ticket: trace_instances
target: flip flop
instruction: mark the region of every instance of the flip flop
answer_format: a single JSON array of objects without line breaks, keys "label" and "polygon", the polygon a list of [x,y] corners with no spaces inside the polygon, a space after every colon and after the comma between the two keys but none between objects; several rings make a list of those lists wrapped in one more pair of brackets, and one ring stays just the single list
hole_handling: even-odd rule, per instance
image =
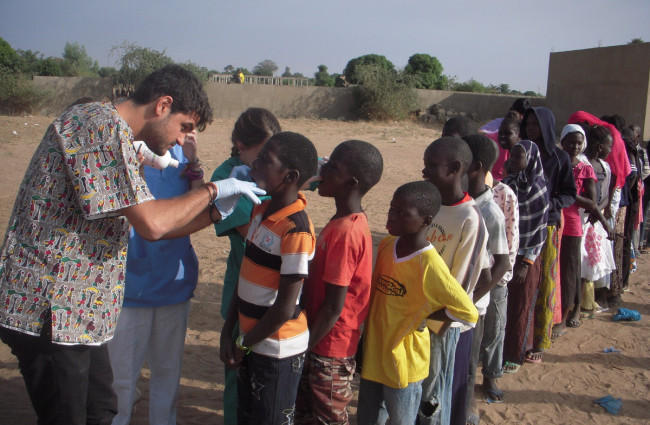
[{"label": "flip flop", "polygon": [[542,364],[543,354],[542,352],[534,352],[530,351],[526,353],[524,360],[525,361],[529,363],[538,364]]},{"label": "flip flop", "polygon": [[520,369],[521,365],[513,362],[506,361],[503,367],[503,373],[515,374],[519,369]]},{"label": "flip flop", "polygon": [[494,403],[502,403],[503,401],[503,395],[504,395],[503,391],[499,390],[484,390],[484,394],[486,398],[486,402],[489,404]]}]

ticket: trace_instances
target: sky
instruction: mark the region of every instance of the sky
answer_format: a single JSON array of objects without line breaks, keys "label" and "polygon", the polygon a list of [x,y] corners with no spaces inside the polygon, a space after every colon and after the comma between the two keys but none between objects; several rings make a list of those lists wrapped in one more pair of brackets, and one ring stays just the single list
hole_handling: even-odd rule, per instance
[{"label": "sky", "polygon": [[323,63],[330,73],[341,73],[350,59],[372,53],[386,56],[397,68],[403,68],[412,54],[425,53],[437,57],[444,67],[443,73],[463,82],[473,78],[486,85],[506,83],[513,89],[546,93],[549,53],[625,44],[636,37],[650,42],[650,0],[490,0],[393,0],[303,1],[291,0],[262,1],[166,0],[103,0],[0,0],[0,35],[15,49],[38,51],[46,56],[61,57],[66,42],[78,42],[102,66],[117,66],[118,57],[111,54],[111,48],[125,41],[164,52],[176,62],[191,61],[207,68],[222,71],[227,64],[252,70],[261,60],[270,59],[279,66],[278,75],[288,66],[292,72],[311,77]]}]

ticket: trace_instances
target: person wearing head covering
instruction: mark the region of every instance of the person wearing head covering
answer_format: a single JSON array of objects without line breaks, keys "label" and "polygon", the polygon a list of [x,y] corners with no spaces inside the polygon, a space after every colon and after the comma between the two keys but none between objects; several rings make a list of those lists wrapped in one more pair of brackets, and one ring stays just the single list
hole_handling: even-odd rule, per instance
[{"label": "person wearing head covering", "polygon": [[[556,308],[557,293],[560,287],[559,257],[561,242],[561,213],[562,209],[570,206],[575,202],[577,193],[570,159],[567,153],[556,145],[555,132],[555,118],[550,109],[542,107],[534,107],[528,109],[524,115],[522,126],[522,138],[533,140],[539,149],[546,179],[550,205],[547,229],[547,236],[545,245],[542,251],[542,277],[539,288],[539,292],[536,304],[534,330],[533,349],[527,356],[530,362],[539,363],[541,359],[541,353],[551,347],[551,330],[554,323],[554,315]],[[557,322],[561,321],[561,310],[557,308]]]},{"label": "person wearing head covering", "polygon": [[[582,302],[581,267],[581,250],[583,231],[583,224],[580,210],[587,212],[598,212],[596,201],[596,176],[590,162],[581,160],[581,155],[585,150],[587,142],[585,133],[581,126],[574,124],[568,124],[563,129],[561,135],[561,144],[564,151],[570,156],[577,192],[576,202],[572,205],[563,209],[564,221],[562,233],[562,249],[560,253],[562,321],[553,328],[552,336],[558,337],[566,332],[565,327],[580,327],[580,307]],[[601,218],[604,223],[605,221],[601,214]]]},{"label": "person wearing head covering", "polygon": [[513,277],[509,285],[506,327],[503,356],[505,363],[503,371],[507,373],[515,373],[524,361],[525,351],[530,342],[529,329],[541,274],[541,259],[539,255],[547,237],[547,225],[549,206],[549,197],[538,147],[531,140],[522,140],[511,149],[510,164],[508,168],[510,173],[501,181],[512,189],[517,196],[519,204],[519,250],[513,271]]},{"label": "person wearing head covering", "polygon": [[608,163],[611,170],[611,178],[614,183],[610,189],[609,198],[611,202],[609,206],[605,208],[604,216],[615,223],[615,232],[614,253],[615,261],[618,266],[611,274],[609,299],[613,304],[619,301],[626,281],[629,277],[631,251],[629,245],[625,243],[624,237],[628,213],[628,203],[621,198],[626,192],[625,187],[626,179],[631,173],[631,167],[624,142],[620,133],[615,126],[598,118],[591,114],[584,111],[579,111],[572,114],[568,119],[568,123],[581,123],[591,126],[601,126],[608,129],[613,140],[610,154],[603,159]]}]

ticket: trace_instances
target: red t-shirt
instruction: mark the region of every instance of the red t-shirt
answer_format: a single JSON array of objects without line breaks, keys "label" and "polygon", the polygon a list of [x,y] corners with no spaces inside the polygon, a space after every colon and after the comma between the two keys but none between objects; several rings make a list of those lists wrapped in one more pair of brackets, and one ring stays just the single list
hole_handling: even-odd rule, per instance
[{"label": "red t-shirt", "polygon": [[348,287],[345,303],[339,318],[332,329],[319,343],[314,346],[312,351],[320,356],[343,358],[352,356],[356,353],[360,332],[360,327],[368,313],[372,273],[372,238],[365,213],[357,213],[330,221],[320,233],[317,239],[315,254],[309,269],[309,281],[305,288],[305,296],[308,321],[313,319],[324,300],[326,283]]},{"label": "red t-shirt", "polygon": [[[569,207],[563,209],[564,220],[564,224],[562,232],[563,235],[578,237],[583,236],[582,223],[579,210],[579,208],[575,202]],[[584,192],[583,188],[584,184],[584,180],[588,179],[597,180],[595,173],[591,165],[580,162],[573,167],[573,171],[577,192],[580,195],[584,196]]]}]

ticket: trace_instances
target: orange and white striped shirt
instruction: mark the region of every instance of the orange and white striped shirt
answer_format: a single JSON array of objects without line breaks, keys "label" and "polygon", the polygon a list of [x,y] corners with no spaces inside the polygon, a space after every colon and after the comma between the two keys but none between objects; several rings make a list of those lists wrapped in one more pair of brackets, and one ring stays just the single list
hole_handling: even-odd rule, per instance
[{"label": "orange and white striped shirt", "polygon": [[[315,236],[313,224],[305,212],[306,198],[301,193],[295,202],[263,219],[271,201],[265,202],[253,209],[252,218],[247,237],[247,244],[240,271],[238,286],[240,332],[245,334],[251,330],[274,303],[277,297],[281,276],[295,276],[301,278],[307,278],[309,261],[313,258],[315,247]],[[254,345],[251,350],[257,353],[276,358],[290,357],[305,352],[308,346],[309,334],[306,316],[299,305],[300,295],[296,298],[296,311],[293,317],[282,325],[280,329],[268,338]]]}]

